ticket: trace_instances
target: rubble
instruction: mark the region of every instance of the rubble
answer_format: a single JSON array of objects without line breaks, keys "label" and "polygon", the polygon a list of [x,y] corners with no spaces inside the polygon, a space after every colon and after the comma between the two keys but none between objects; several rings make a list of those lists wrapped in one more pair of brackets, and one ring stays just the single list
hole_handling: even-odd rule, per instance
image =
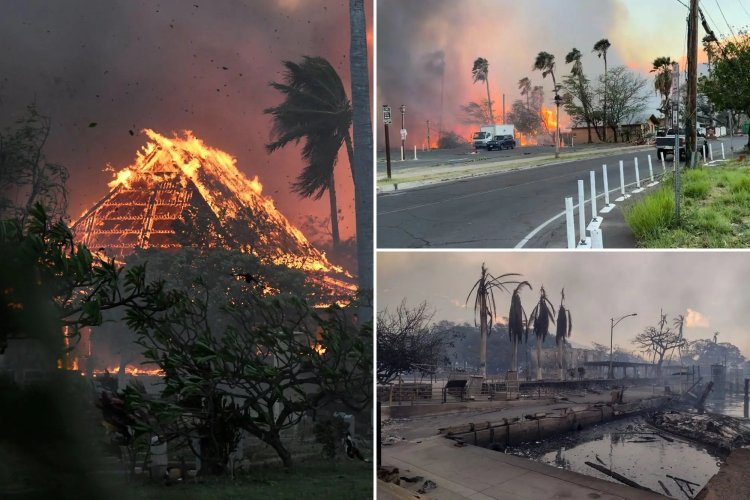
[{"label": "rubble", "polygon": [[727,452],[735,448],[750,444],[750,424],[740,419],[723,415],[709,413],[703,414],[697,414],[675,410],[654,412],[647,420],[650,424],[662,430],[708,445],[713,446],[723,451]]}]

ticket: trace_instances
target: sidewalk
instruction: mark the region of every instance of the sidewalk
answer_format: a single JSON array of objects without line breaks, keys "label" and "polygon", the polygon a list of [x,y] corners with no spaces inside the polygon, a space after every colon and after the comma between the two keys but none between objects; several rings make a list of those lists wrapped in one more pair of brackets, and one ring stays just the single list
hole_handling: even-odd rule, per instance
[{"label": "sidewalk", "polygon": [[377,172],[377,193],[410,189],[423,186],[509,171],[557,164],[615,154],[625,151],[640,151],[652,149],[653,145],[635,146],[624,146],[610,147],[582,148],[578,150],[562,150],[560,158],[556,159],[552,153],[529,158],[522,157],[495,161],[484,161],[488,159],[479,151],[475,157],[469,156],[465,159],[435,162],[417,161],[410,165],[410,160],[394,162],[395,166],[391,180],[387,180],[385,172]]},{"label": "sidewalk", "polygon": [[[382,464],[397,467],[401,476],[422,476],[420,483],[430,479],[438,486],[420,498],[430,498],[438,500],[460,499],[469,498],[475,500],[506,499],[526,499],[533,500],[566,498],[577,499],[631,499],[635,500],[664,499],[661,495],[565,470],[518,457],[474,446],[456,446],[455,442],[439,435],[422,441],[401,443],[383,449]],[[377,498],[387,500],[407,497],[392,493],[392,488],[382,488],[379,481]]]}]

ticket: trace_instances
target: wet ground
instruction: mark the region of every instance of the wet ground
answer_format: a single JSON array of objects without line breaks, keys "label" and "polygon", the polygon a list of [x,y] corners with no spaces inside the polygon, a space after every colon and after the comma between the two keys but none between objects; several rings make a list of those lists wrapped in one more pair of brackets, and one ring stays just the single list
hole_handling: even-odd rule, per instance
[{"label": "wet ground", "polygon": [[[526,447],[507,450],[516,455],[526,457],[560,468],[615,482],[616,480],[590,466],[586,462],[598,464],[658,493],[667,494],[676,498],[692,498],[718,470],[724,457],[698,444],[687,441],[672,435],[661,433],[646,424],[641,417],[634,417],[591,427],[582,431]],[[679,479],[684,479],[693,483],[689,485]]]},{"label": "wet ground", "polygon": [[736,394],[727,394],[724,399],[713,399],[709,398],[706,402],[706,410],[712,412],[734,417],[744,418],[744,395]]}]

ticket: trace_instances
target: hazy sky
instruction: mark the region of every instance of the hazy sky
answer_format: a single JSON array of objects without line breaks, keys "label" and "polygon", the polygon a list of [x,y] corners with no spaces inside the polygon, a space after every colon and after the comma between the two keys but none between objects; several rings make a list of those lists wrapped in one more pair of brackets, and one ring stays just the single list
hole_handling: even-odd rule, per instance
[{"label": "hazy sky", "polygon": [[[560,291],[565,287],[565,302],[572,312],[574,326],[571,341],[587,345],[592,341],[609,345],[610,318],[637,312],[637,317],[624,319],[614,330],[614,342],[629,350],[635,348],[629,341],[646,327],[657,324],[662,307],[670,321],[680,313],[687,318],[684,334],[688,340],[712,337],[714,331],[720,331],[718,339],[736,344],[746,357],[750,357],[750,259],[747,252],[656,252],[650,251],[628,252],[490,252],[381,252],[377,255],[377,309],[394,308],[405,297],[411,307],[425,300],[436,310],[435,319],[473,323],[473,301],[465,306],[468,292],[479,277],[481,265],[485,262],[491,274],[520,273],[535,289],[522,291],[522,303],[529,313],[538,298],[539,287],[543,285],[556,309],[560,302]],[[496,297],[499,314],[506,315],[510,305],[510,294],[498,293]]]},{"label": "hazy sky", "polygon": [[[289,191],[289,185],[302,166],[298,149],[291,147],[268,156],[263,147],[269,140],[271,118],[262,111],[281,102],[282,95],[269,87],[268,82],[282,80],[282,60],[300,61],[303,55],[326,57],[338,71],[349,94],[349,1],[257,0],[139,0],[102,1],[98,0],[0,0],[0,127],[10,124],[33,100],[52,120],[53,128],[46,151],[48,159],[66,165],[70,171],[71,214],[75,218],[105,194],[112,174],[102,171],[109,162],[118,170],[130,164],[145,141],[144,134],[130,135],[128,131],[151,128],[165,135],[188,128],[208,144],[236,156],[240,170],[251,177],[258,174],[265,193],[273,197],[284,214],[297,224],[305,214],[329,216],[327,196],[318,201],[301,200]],[[344,218],[341,224],[342,237],[353,235],[353,190],[345,151],[338,166],[337,195]],[[367,23],[373,24],[372,1],[367,1]]]},{"label": "hazy sky", "polygon": [[[418,138],[418,145],[425,139],[425,120],[430,119],[434,131],[440,119],[441,68],[444,68],[443,111],[444,128],[466,133],[477,127],[462,125],[458,119],[460,105],[486,98],[484,82],[472,83],[471,71],[473,61],[480,56],[488,59],[493,111],[499,117],[502,112],[502,94],[506,93],[506,110],[510,110],[513,101],[520,98],[517,83],[523,77],[530,77],[533,85],[544,85],[548,107],[553,107],[551,77],[543,80],[540,72],[531,70],[536,54],[544,50],[556,56],[558,81],[571,69],[563,60],[573,46],[581,50],[584,71],[591,78],[603,72],[603,62],[591,49],[599,39],[608,38],[612,45],[608,55],[608,67],[624,65],[636,70],[651,81],[653,77],[649,72],[655,57],[666,56],[682,61],[686,50],[686,25],[687,9],[676,0],[526,0],[522,2],[503,0],[425,0],[406,2],[399,0],[378,0],[377,50],[378,110],[383,103],[390,104],[395,111],[400,104],[407,104],[407,128],[412,139]],[[734,30],[750,24],[750,2],[744,0],[704,0],[701,5],[709,23],[718,36],[731,33],[718,6]],[[382,120],[379,116],[377,132],[382,130]],[[659,104],[654,96],[653,108]],[[568,121],[561,117],[562,125]]]}]

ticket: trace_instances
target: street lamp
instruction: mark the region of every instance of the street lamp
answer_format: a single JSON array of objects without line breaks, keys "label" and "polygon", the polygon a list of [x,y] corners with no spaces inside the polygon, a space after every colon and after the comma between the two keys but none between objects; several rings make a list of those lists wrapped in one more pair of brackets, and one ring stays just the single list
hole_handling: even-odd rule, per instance
[{"label": "street lamp", "polygon": [[637,316],[637,313],[632,313],[620,317],[617,319],[611,318],[611,339],[610,352],[609,367],[609,371],[608,378],[611,379],[613,378],[613,330],[615,326],[625,318],[633,316]]},{"label": "street lamp", "polygon": [[559,109],[562,99],[559,94],[559,90],[561,89],[561,85],[557,84],[554,89],[555,95],[554,99],[556,106],[556,125],[555,148],[555,158],[559,158],[560,140],[559,114]]}]

